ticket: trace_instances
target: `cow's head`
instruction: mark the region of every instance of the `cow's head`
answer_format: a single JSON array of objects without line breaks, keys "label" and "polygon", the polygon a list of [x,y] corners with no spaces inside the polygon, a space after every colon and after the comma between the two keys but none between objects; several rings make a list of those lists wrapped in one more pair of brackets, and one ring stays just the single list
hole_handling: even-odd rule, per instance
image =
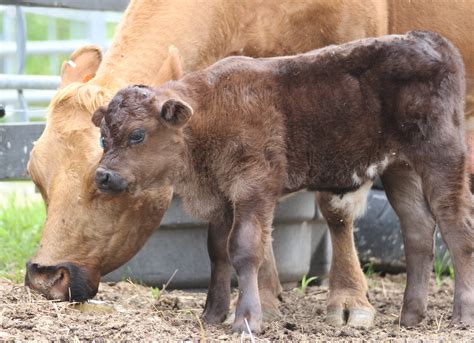
[{"label": "cow's head", "polygon": [[[95,174],[102,152],[99,142],[100,132],[91,122],[91,115],[99,107],[110,101],[112,89],[101,86],[113,84],[114,80],[100,83],[94,76],[101,61],[101,51],[92,45],[76,50],[71,57],[71,62],[64,64],[61,73],[61,85],[49,108],[45,131],[35,144],[28,166],[30,174],[41,193],[46,204],[47,216],[38,251],[27,264],[25,284],[52,299],[82,301],[92,297],[96,294],[101,276],[110,272],[126,262],[140,249],[154,229],[158,226],[172,196],[171,187],[165,183],[142,192],[127,192],[115,197],[99,191],[95,183]],[[175,70],[159,71],[163,81],[175,74]],[[169,69],[174,64],[164,63],[162,68]]]},{"label": "cow's head", "polygon": [[110,102],[108,106],[99,108],[92,117],[94,124],[101,128],[101,141],[104,148],[104,154],[95,175],[96,186],[106,194],[140,193],[145,190],[170,183],[179,171],[184,159],[184,145],[182,129],[192,115],[193,111],[190,105],[169,91],[157,92],[150,88],[141,85],[128,87],[119,91]]}]

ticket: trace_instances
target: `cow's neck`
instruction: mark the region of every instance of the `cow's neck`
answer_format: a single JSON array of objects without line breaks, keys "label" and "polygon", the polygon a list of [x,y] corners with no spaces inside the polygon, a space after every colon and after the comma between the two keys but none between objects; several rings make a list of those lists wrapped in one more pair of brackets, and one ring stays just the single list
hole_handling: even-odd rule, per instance
[{"label": "cow's neck", "polygon": [[113,42],[100,67],[96,77],[102,85],[115,89],[126,84],[141,84],[156,85],[156,80],[154,79],[168,54],[169,47],[173,45],[179,49],[182,60],[183,68],[185,72],[209,65],[228,53],[227,40],[223,39],[219,44],[215,44],[212,33],[216,31],[215,23],[223,25],[222,21],[211,19],[218,15],[219,8],[212,2],[201,2],[185,1],[182,7],[168,3],[176,0],[160,0],[156,1],[148,0],[135,0],[130,3],[114,37]]}]

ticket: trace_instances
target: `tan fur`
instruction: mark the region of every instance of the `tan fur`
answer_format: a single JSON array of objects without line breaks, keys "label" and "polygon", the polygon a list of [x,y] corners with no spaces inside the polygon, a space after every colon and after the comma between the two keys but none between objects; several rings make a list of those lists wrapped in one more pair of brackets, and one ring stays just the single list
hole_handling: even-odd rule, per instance
[{"label": "tan fur", "polygon": [[89,80],[94,77],[97,70],[102,59],[102,54],[99,48],[93,45],[87,45],[77,50],[73,53],[68,61],[62,64],[61,73],[61,88],[74,82],[84,82]]}]

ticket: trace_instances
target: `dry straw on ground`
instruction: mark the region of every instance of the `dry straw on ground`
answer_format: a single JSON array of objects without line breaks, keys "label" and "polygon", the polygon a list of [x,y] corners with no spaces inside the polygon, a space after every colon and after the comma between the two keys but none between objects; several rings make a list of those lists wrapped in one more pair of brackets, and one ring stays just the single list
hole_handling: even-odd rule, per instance
[{"label": "dry straw on ground", "polygon": [[[127,282],[122,282],[115,284],[102,284],[96,299],[100,302],[81,306],[48,301],[25,288],[5,280],[0,280],[0,340],[35,340],[39,341],[60,340],[76,341],[113,340],[147,341],[154,340],[226,340],[241,341],[241,335],[232,334],[230,322],[217,326],[207,326],[199,318],[205,299],[205,292],[165,291],[158,296],[149,288]],[[327,289],[323,287],[308,287],[305,294],[292,290],[295,285],[287,285],[283,297],[282,307],[283,316],[280,320],[265,324],[264,334],[255,336],[255,341],[280,340],[305,341],[329,340],[333,342],[373,340],[380,341],[409,340],[467,342],[474,342],[474,330],[464,327],[450,328],[449,324],[452,302],[452,281],[446,278],[439,289],[431,282],[428,316],[419,327],[411,329],[399,328],[398,319],[404,284],[404,276],[388,276],[384,278],[376,276],[370,279],[370,298],[377,311],[375,327],[369,330],[345,327],[333,328],[324,324],[325,304]],[[250,337],[246,335],[245,340],[250,342]]]}]

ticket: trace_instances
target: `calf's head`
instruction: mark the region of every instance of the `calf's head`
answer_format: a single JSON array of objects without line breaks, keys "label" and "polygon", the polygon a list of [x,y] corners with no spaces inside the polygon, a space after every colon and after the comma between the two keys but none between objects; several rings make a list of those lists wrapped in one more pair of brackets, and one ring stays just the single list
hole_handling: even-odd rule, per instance
[{"label": "calf's head", "polygon": [[110,102],[108,106],[99,108],[94,114],[92,118],[95,125],[101,128],[101,143],[104,149],[104,153],[95,174],[95,181],[98,188],[106,194],[139,194],[144,191],[171,184],[171,179],[178,173],[184,158],[184,145],[182,129],[193,114],[193,110],[190,105],[169,91],[160,92],[144,86],[132,86],[119,91]]},{"label": "calf's head", "polygon": [[107,176],[116,185],[107,193],[98,191],[96,171],[102,152],[99,143],[99,131],[90,120],[92,112],[110,100],[112,91],[102,85],[110,85],[115,80],[101,80],[94,76],[101,61],[101,51],[91,45],[76,51],[71,57],[72,63],[64,64],[61,75],[61,85],[49,108],[46,129],[33,148],[28,166],[31,177],[41,192],[46,205],[47,217],[38,249],[27,265],[25,280],[26,285],[52,299],[81,301],[91,298],[96,294],[101,276],[115,269],[127,261],[140,249],[154,229],[158,226],[171,199],[172,188],[164,182],[158,187],[141,192],[123,192],[118,196],[111,196],[126,187],[112,175]]}]

